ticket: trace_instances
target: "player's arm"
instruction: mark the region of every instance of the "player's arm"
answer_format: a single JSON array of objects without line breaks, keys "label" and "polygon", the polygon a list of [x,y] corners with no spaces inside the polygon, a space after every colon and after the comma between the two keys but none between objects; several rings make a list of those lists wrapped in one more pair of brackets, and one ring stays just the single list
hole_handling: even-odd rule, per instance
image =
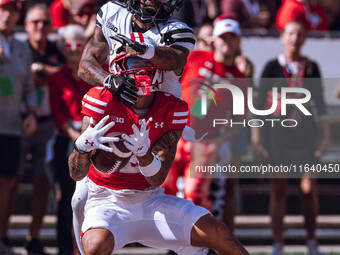
[{"label": "player's arm", "polygon": [[[82,180],[88,173],[90,166],[90,153],[82,153],[74,149],[72,153],[70,155],[68,159],[69,172],[70,176],[73,180],[78,181]],[[90,124],[90,117],[86,116],[85,115],[82,122],[81,133],[82,133],[87,129]]]},{"label": "player's arm", "polygon": [[98,85],[102,85],[108,89],[109,91],[122,100],[131,104],[134,104],[137,100],[137,95],[136,93],[137,89],[131,81],[131,79],[127,79],[121,76],[116,76],[112,75],[104,70],[102,66],[106,59],[109,54],[109,47],[100,27],[96,27],[93,36],[86,45],[81,58],[78,71],[78,76],[82,79],[89,84],[97,86]]},{"label": "player's arm", "polygon": [[189,50],[184,47],[176,45],[168,47],[164,46],[156,46],[155,49],[155,54],[150,60],[154,65],[159,67],[161,69],[167,71],[174,71],[175,75],[180,75],[183,69],[187,62],[187,58],[189,54]]},{"label": "player's arm", "polygon": [[96,27],[94,33],[93,37],[89,40],[84,49],[79,66],[78,72],[78,76],[89,84],[97,86],[98,85],[103,85],[105,78],[111,74],[102,69],[102,65],[106,60],[109,53],[109,47],[100,27]]},{"label": "player's arm", "polygon": [[165,180],[175,157],[177,146],[177,144],[182,134],[182,130],[178,130],[174,131],[170,131],[163,135],[154,145],[152,149],[148,151],[146,155],[138,158],[140,167],[144,168],[153,163],[154,157],[158,157],[161,162],[161,166],[159,170],[155,175],[149,176],[145,176],[148,182],[153,186],[158,186],[162,184]]},{"label": "player's arm", "polygon": [[[137,53],[141,58],[148,59],[156,66],[163,70],[168,71],[174,71],[176,75],[180,75],[187,61],[187,58],[190,52],[189,50],[183,46],[178,45],[162,46],[156,46],[144,43],[140,43],[133,40],[121,34],[117,34],[110,37],[119,42],[125,46],[125,51]],[[193,45],[195,41],[193,38],[186,38],[189,40],[193,41]]]},{"label": "player's arm", "polygon": [[91,151],[96,149],[100,149],[106,151],[111,152],[114,150],[110,147],[103,145],[106,143],[119,141],[119,138],[115,137],[105,137],[105,135],[109,129],[113,127],[115,123],[113,121],[107,124],[106,123],[110,116],[107,115],[97,123],[93,119],[85,115],[82,122],[81,134],[74,142],[74,149],[68,159],[69,171],[71,178],[76,181],[80,181],[88,174],[91,163],[90,161]]}]

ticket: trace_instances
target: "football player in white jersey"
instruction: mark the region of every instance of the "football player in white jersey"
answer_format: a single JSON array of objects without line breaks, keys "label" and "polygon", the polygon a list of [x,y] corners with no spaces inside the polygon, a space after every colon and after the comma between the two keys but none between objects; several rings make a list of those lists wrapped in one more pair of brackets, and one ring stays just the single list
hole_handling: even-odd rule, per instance
[{"label": "football player in white jersey", "polygon": [[[180,247],[203,246],[215,249],[222,255],[248,255],[247,251],[241,245],[231,234],[226,226],[211,215],[205,208],[195,205],[190,201],[163,193],[164,189],[160,186],[166,177],[175,156],[177,143],[187,122],[188,114],[188,107],[186,102],[170,94],[155,90],[155,86],[162,80],[161,76],[160,70],[149,61],[122,52],[124,57],[118,56],[115,61],[121,66],[123,71],[115,77],[125,77],[137,81],[135,86],[138,91],[138,101],[132,106],[112,96],[110,92],[102,87],[96,87],[90,90],[83,98],[82,109],[83,118],[82,135],[74,142],[75,148],[69,159],[70,176],[77,181],[87,176],[87,184],[89,188],[89,197],[86,203],[82,240],[86,254],[108,254],[119,249],[128,243],[138,241],[151,247],[170,248],[183,254],[207,254],[197,247],[195,253],[181,250]],[[100,149],[112,152],[113,148],[105,146],[105,142],[116,142],[120,138],[105,136],[113,132],[124,132],[121,136],[125,145],[133,154],[128,164],[118,171],[113,173],[101,172],[91,165],[90,157],[92,150]],[[160,121],[165,125],[161,128],[157,125]],[[124,120],[115,122],[118,118]]]},{"label": "football player in white jersey", "polygon": [[110,78],[111,74],[104,70],[101,66],[110,54],[114,55],[114,46],[117,42],[117,39],[124,40],[124,35],[126,36],[133,32],[143,33],[157,43],[157,47],[146,43],[124,41],[137,51],[140,57],[148,59],[154,64],[166,72],[162,91],[163,90],[180,97],[181,89],[180,84],[178,80],[186,63],[187,57],[190,51],[194,49],[195,39],[193,31],[186,24],[170,18],[173,12],[181,6],[183,0],[122,0],[124,1],[109,2],[101,7],[97,15],[97,26],[95,30],[94,35],[86,45],[79,68],[78,75],[89,84],[96,85],[103,85],[113,92],[120,98],[133,104],[136,99],[136,94],[132,85],[127,82],[117,78],[113,79]]}]

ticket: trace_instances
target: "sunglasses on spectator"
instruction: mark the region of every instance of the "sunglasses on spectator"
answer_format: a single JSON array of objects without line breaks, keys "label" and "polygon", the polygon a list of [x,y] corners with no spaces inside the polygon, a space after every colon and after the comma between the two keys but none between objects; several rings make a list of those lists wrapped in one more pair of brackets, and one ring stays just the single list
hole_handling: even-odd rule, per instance
[{"label": "sunglasses on spectator", "polygon": [[84,43],[86,42],[77,40],[75,41],[68,41],[63,44],[64,47],[68,50],[76,50],[81,48],[86,44]]},{"label": "sunglasses on spectator", "polygon": [[44,26],[50,25],[52,23],[48,20],[31,20],[30,22],[34,24],[35,25],[37,25],[39,23],[43,23]]}]

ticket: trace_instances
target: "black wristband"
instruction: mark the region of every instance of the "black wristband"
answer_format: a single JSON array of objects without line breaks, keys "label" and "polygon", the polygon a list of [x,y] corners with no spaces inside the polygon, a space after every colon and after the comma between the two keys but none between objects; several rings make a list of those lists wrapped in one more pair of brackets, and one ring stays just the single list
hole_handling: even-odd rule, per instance
[{"label": "black wristband", "polygon": [[76,140],[78,139],[74,140],[73,145],[74,148],[78,153],[83,154],[87,154],[88,152],[83,151],[79,149],[76,145]]}]

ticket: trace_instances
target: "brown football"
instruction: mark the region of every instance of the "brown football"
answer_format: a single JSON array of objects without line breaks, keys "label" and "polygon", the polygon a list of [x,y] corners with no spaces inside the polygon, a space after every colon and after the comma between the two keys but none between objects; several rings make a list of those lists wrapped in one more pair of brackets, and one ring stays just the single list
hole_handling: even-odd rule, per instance
[{"label": "brown football", "polygon": [[[113,152],[108,152],[98,149],[95,152],[91,157],[91,162],[94,168],[101,173],[110,174],[120,170],[127,165],[132,155],[131,151],[127,149],[122,140],[118,142],[113,142],[104,145],[111,146],[109,147],[113,148]],[[107,135],[108,136],[116,137],[120,137],[122,133],[118,132],[114,132]]]}]

